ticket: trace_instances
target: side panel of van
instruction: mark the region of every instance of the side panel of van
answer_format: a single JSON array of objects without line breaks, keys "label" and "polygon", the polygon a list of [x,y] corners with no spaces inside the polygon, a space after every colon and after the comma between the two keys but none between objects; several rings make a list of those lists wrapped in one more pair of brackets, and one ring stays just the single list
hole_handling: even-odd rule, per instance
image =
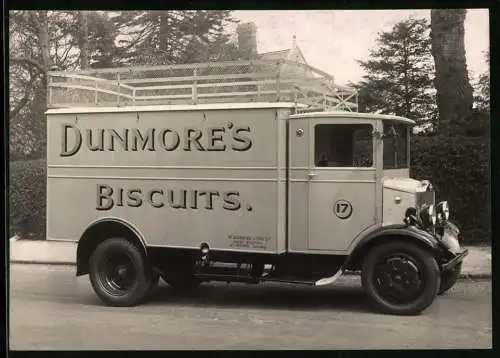
[{"label": "side panel of van", "polygon": [[277,151],[285,137],[285,121],[278,121],[278,109],[245,109],[71,114],[48,114],[48,181],[47,230],[49,239],[77,240],[92,222],[108,217],[116,217],[127,221],[141,232],[148,245],[187,248],[197,248],[205,241],[212,250],[229,250],[276,253],[285,250],[284,218],[278,215],[279,208],[284,208],[285,169],[284,171],[285,155]]}]

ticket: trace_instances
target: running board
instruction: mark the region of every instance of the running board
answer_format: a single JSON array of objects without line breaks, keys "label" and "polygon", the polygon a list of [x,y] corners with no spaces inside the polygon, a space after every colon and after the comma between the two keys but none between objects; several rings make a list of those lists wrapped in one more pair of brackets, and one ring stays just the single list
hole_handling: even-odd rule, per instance
[{"label": "running board", "polygon": [[219,273],[201,274],[195,274],[195,277],[203,280],[216,281],[238,282],[243,283],[253,283],[253,284],[261,282],[275,282],[316,286],[321,286],[333,284],[342,274],[344,270],[340,269],[332,276],[318,279],[310,278],[309,279],[298,277],[274,276],[265,274],[257,278],[249,276]]},{"label": "running board", "polygon": [[315,280],[298,278],[296,277],[276,277],[265,275],[258,278],[254,278],[249,276],[242,276],[227,274],[197,274],[194,276],[202,280],[213,281],[219,281],[234,282],[243,283],[256,284],[260,282],[274,282],[307,285],[314,286],[316,281]]},{"label": "running board", "polygon": [[260,279],[256,279],[249,276],[239,275],[226,274],[220,273],[216,273],[212,274],[195,274],[195,277],[202,280],[211,281],[233,282],[246,283],[258,283]]},{"label": "running board", "polygon": [[315,282],[315,286],[321,286],[333,284],[343,273],[343,271],[344,270],[340,269],[334,275],[330,277],[326,277],[319,280]]},{"label": "running board", "polygon": [[308,280],[306,279],[297,278],[289,277],[291,278],[282,277],[284,278],[274,277],[265,277],[267,278],[262,278],[261,281],[266,282],[272,282],[287,283],[291,284],[308,285],[313,286],[315,283],[315,281]]}]

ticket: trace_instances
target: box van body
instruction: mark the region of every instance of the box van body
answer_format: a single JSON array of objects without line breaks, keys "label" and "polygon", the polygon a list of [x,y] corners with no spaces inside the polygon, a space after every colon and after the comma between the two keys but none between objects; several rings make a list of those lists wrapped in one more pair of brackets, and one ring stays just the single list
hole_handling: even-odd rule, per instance
[{"label": "box van body", "polygon": [[[427,308],[437,295],[446,291],[454,284],[467,251],[459,246],[459,229],[449,222],[447,202],[436,204],[432,187],[429,183],[411,179],[409,173],[411,120],[394,116],[338,111],[297,113],[297,102],[247,102],[134,106],[94,106],[48,109],[47,114],[47,234],[49,240],[78,240],[77,275],[90,274],[93,287],[103,302],[117,306],[134,305],[144,299],[161,277],[175,288],[193,288],[205,281],[250,282],[277,281],[316,285],[333,284],[345,270],[362,270],[363,285],[382,309],[395,314],[415,314]],[[381,293],[398,284],[401,296],[397,300]],[[380,258],[390,256],[395,259],[380,266]],[[387,271],[390,265],[400,267],[394,272]],[[393,277],[382,285],[382,276]],[[405,284],[418,289],[402,288]]]},{"label": "box van body", "polygon": [[73,113],[53,112],[48,114],[48,234],[50,239],[72,240],[79,237],[91,223],[107,218],[116,218],[127,222],[139,232],[148,246],[198,249],[204,241],[214,250],[237,250],[278,254],[286,251],[286,122],[292,106],[275,107],[245,104],[228,106],[220,105],[140,108],[140,112],[130,111],[107,112],[101,109],[93,113]]}]

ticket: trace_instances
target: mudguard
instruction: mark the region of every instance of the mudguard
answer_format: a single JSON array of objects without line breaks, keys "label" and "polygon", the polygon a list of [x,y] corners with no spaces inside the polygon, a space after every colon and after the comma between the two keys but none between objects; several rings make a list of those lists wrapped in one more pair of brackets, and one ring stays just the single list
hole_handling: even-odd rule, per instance
[{"label": "mudguard", "polygon": [[121,233],[128,232],[132,234],[131,237],[135,238],[136,244],[143,248],[145,254],[147,255],[147,248],[145,240],[137,228],[126,220],[114,217],[103,217],[89,224],[88,226],[78,241],[76,257],[76,266],[77,270],[76,275],[79,276],[86,273],[87,269],[87,261],[91,253],[100,241],[99,238],[102,235],[96,235],[103,229],[108,234]]},{"label": "mudguard", "polygon": [[364,248],[365,248],[375,241],[379,241],[382,237],[395,236],[403,237],[409,240],[416,240],[437,253],[440,249],[440,244],[437,238],[431,234],[414,226],[403,224],[392,224],[394,225],[383,226],[369,232],[354,243],[353,247],[346,262],[345,266],[348,266],[353,263],[358,259],[358,254],[362,253]]}]

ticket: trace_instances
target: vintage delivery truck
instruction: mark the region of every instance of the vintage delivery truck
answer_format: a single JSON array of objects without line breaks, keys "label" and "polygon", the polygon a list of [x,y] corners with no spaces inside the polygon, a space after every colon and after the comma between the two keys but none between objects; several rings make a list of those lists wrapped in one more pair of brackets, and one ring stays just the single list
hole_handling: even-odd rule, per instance
[{"label": "vintage delivery truck", "polygon": [[382,311],[394,314],[416,314],[429,307],[436,297],[454,286],[467,252],[459,243],[459,228],[450,222],[447,201],[437,202],[431,183],[409,178],[411,120],[395,116],[356,112],[355,93],[334,84],[331,76],[303,65],[287,63],[300,71],[285,72],[282,64],[242,61],[147,68],[92,70],[77,73],[51,72],[49,76],[49,109],[47,113],[47,231],[49,240],[78,240],[76,275],[88,274],[96,294],[104,303],[115,306],[133,306],[147,298],[161,278],[175,289],[192,289],[207,281],[254,283],[274,281],[320,286],[334,283],[344,271],[361,271],[362,286]]}]

